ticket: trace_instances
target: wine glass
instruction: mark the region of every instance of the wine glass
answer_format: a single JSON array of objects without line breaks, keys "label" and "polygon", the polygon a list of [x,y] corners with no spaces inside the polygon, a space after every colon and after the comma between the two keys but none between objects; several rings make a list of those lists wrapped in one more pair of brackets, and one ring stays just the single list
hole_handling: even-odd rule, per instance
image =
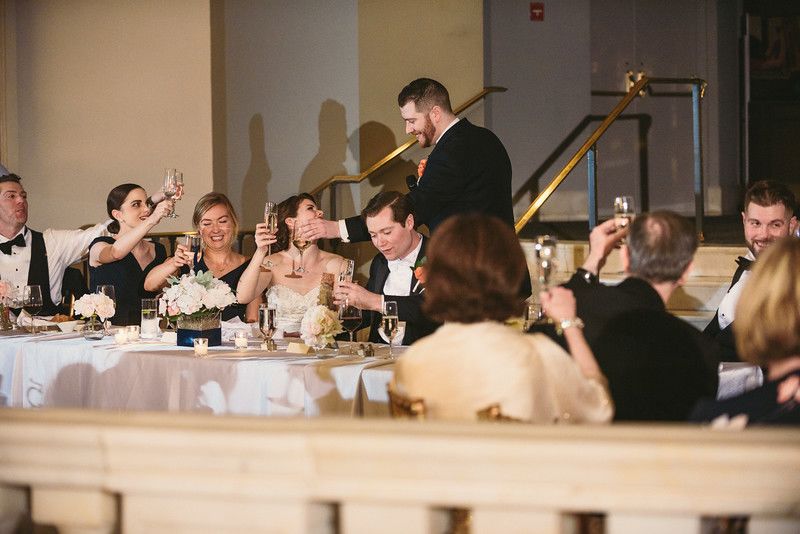
[{"label": "wine glass", "polygon": [[272,338],[276,331],[276,309],[265,302],[259,305],[258,316],[258,321],[259,329],[263,335],[267,346],[267,351],[276,351],[277,347],[274,340]]},{"label": "wine glass", "polygon": [[[162,190],[167,200],[171,199],[177,195],[178,191],[178,184],[176,174],[176,169],[165,169],[165,175]],[[173,218],[173,210],[165,217]]]},{"label": "wine glass", "polygon": [[393,343],[398,331],[398,306],[396,301],[385,301],[383,305],[382,314],[382,322],[381,326],[384,334],[389,340],[389,357],[393,358]]},{"label": "wine glass", "polygon": [[[268,200],[265,204],[264,213],[264,218],[268,233],[272,234],[276,234],[278,225],[276,203]],[[266,270],[270,272],[273,265],[272,260],[267,259]],[[271,243],[268,246],[268,257],[271,256]]]},{"label": "wine glass", "polygon": [[192,265],[191,267],[193,271],[201,256],[201,246],[202,240],[200,236],[196,234],[186,234],[185,239],[185,244],[192,254]]},{"label": "wine glass", "polygon": [[353,338],[354,332],[358,329],[362,322],[362,310],[354,306],[349,305],[346,300],[339,308],[338,313],[338,317],[344,329],[348,331],[350,344],[348,350],[348,354],[353,355]]},{"label": "wine glass", "polygon": [[42,294],[40,285],[26,285],[23,291],[23,301],[22,299],[23,308],[31,315],[31,333],[36,334],[35,321],[36,316],[43,306]]},{"label": "wine glass", "polygon": [[635,213],[633,197],[629,196],[617,196],[614,201],[614,214],[615,226],[618,228],[623,228],[629,225],[632,221]]},{"label": "wine glass", "polygon": [[292,243],[300,251],[300,263],[295,272],[300,273],[305,273],[306,271],[303,266],[303,252],[311,245],[311,241],[303,235],[301,230],[299,228],[299,221],[296,221],[293,227],[292,236]]}]

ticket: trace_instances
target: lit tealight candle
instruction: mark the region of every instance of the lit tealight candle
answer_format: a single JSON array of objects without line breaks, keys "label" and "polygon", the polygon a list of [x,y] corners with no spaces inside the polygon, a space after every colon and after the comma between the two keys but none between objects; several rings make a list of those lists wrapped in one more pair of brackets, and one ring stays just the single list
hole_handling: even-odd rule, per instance
[{"label": "lit tealight candle", "polygon": [[193,342],[195,355],[200,356],[204,356],[208,355],[208,338],[194,338]]},{"label": "lit tealight candle", "polygon": [[140,336],[140,325],[127,325],[127,338],[129,342],[139,341]]},{"label": "lit tealight candle", "polygon": [[239,350],[246,350],[248,347],[248,336],[247,332],[240,331],[235,332],[234,341],[235,348]]},{"label": "lit tealight candle", "polygon": [[116,344],[123,344],[127,343],[128,339],[128,334],[126,328],[119,328],[114,332],[114,337]]}]

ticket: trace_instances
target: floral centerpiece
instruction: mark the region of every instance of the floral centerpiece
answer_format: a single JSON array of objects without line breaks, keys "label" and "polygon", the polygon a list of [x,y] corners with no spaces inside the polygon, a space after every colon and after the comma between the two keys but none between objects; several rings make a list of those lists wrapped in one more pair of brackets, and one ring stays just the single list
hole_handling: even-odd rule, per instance
[{"label": "floral centerpiece", "polygon": [[159,301],[159,314],[170,320],[177,320],[178,329],[177,344],[181,346],[193,346],[193,339],[199,337],[207,337],[209,346],[221,345],[220,311],[235,302],[236,298],[227,283],[215,278],[211,272],[191,271],[179,278],[173,277],[168,278],[169,285],[165,290]]},{"label": "floral centerpiece", "polygon": [[8,281],[0,280],[0,330],[9,330],[13,329],[13,324],[10,319],[10,311],[9,307],[14,298],[15,293],[14,288]]},{"label": "floral centerpiece", "polygon": [[323,355],[322,349],[326,347],[332,347],[337,348],[334,336],[344,331],[336,313],[325,306],[321,305],[316,305],[309,308],[304,315],[301,323],[300,334],[305,344],[314,347],[319,357]]},{"label": "floral centerpiece", "polygon": [[92,293],[84,295],[74,303],[74,312],[89,320],[83,330],[85,339],[101,339],[105,334],[103,322],[115,315],[115,305],[113,300],[105,294],[99,293]]}]

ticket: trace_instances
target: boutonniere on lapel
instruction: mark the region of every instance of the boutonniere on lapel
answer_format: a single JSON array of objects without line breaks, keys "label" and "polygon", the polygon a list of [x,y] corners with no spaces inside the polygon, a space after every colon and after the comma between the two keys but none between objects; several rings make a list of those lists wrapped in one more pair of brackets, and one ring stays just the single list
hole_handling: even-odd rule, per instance
[{"label": "boutonniere on lapel", "polygon": [[421,159],[418,165],[418,181],[422,176],[426,167],[427,162],[427,158],[422,158],[424,159]]},{"label": "boutonniere on lapel", "polygon": [[[422,258],[418,258],[413,267],[411,267],[413,274],[416,279],[416,282],[412,291],[412,292],[416,292],[420,285],[424,286],[426,282],[426,276],[425,263],[427,258],[424,255]],[[423,286],[419,293],[424,292],[425,288]]]}]

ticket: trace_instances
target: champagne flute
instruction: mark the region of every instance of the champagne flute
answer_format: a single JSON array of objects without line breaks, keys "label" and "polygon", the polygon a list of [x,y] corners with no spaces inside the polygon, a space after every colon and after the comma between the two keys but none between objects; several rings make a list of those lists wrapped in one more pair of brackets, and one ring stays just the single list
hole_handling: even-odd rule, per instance
[{"label": "champagne flute", "polygon": [[629,225],[632,221],[635,213],[633,197],[629,196],[617,196],[614,201],[614,214],[615,226],[618,228],[623,228]]},{"label": "champagne flute", "polygon": [[382,323],[381,325],[383,332],[389,340],[389,357],[393,359],[393,342],[398,330],[398,306],[396,301],[384,301],[382,313]]},{"label": "champagne flute", "polygon": [[[183,194],[184,190],[184,178],[182,172],[176,170],[174,174],[175,178],[176,189],[175,200],[176,202],[182,199]],[[175,209],[173,205],[173,209],[168,216],[170,218],[176,218],[180,216],[175,213]]]},{"label": "champagne flute", "polygon": [[354,332],[358,329],[362,322],[362,310],[354,306],[349,305],[346,300],[339,308],[338,313],[338,317],[344,329],[348,331],[350,344],[348,348],[348,354],[353,355],[353,338]]},{"label": "champagne flute", "polygon": [[[277,232],[278,222],[277,217],[276,202],[267,201],[265,204],[264,213],[264,218],[268,233],[275,235]],[[268,259],[266,263],[266,270],[270,272],[273,265],[272,260]],[[268,246],[268,257],[271,256],[271,243]]]},{"label": "champagne flute", "polygon": [[339,283],[344,281],[351,282],[353,281],[354,272],[354,268],[355,262],[351,259],[343,259],[340,264],[340,268],[338,278]]},{"label": "champagne flute", "polygon": [[[178,192],[178,185],[176,175],[176,169],[171,169],[167,168],[169,169],[165,169],[165,175],[162,190],[167,200],[174,198]],[[172,210],[166,217],[172,218]]]},{"label": "champagne flute", "polygon": [[277,347],[275,342],[272,338],[276,331],[276,309],[265,302],[259,305],[258,318],[259,329],[263,335],[267,346],[267,351],[276,351]]},{"label": "champagne flute", "polygon": [[191,270],[194,270],[201,256],[201,243],[202,241],[200,236],[196,234],[186,234],[185,239],[185,244],[192,254],[192,261]]},{"label": "champagne flute", "polygon": [[23,308],[31,315],[31,334],[36,334],[35,321],[36,316],[43,307],[43,302],[41,289],[41,285],[26,285],[23,291]]},{"label": "champagne flute", "polygon": [[304,236],[299,228],[299,221],[296,220],[292,233],[292,243],[300,251],[300,263],[295,272],[300,273],[305,273],[306,271],[303,266],[303,252],[311,245],[311,241]]}]

